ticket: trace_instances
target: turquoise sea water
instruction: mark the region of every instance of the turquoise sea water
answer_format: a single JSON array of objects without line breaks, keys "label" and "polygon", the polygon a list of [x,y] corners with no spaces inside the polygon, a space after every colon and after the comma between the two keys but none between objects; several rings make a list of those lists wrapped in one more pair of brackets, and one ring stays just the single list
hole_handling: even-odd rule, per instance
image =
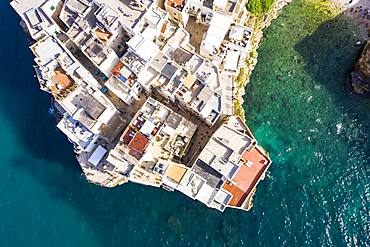
[{"label": "turquoise sea water", "polygon": [[73,156],[72,146],[56,128],[54,120],[47,113],[50,103],[50,97],[40,91],[32,69],[33,57],[27,46],[30,44],[18,24],[19,19],[5,0],[0,3],[0,86],[0,153],[2,172],[0,183],[0,246],[225,246],[370,246],[370,147],[369,143],[370,127],[370,101],[351,94],[345,87],[346,75],[358,51],[353,45],[355,38],[352,27],[339,19],[330,20],[320,14],[312,14],[312,9],[301,0],[296,0],[270,28],[260,50],[259,62],[247,90],[245,106],[248,123],[261,144],[269,151],[274,162],[265,181],[260,184],[256,194],[252,211],[248,213],[232,210],[221,213],[211,210],[179,193],[169,193],[164,191],[132,184],[112,189],[106,189],[87,183],[80,175],[80,170]]}]

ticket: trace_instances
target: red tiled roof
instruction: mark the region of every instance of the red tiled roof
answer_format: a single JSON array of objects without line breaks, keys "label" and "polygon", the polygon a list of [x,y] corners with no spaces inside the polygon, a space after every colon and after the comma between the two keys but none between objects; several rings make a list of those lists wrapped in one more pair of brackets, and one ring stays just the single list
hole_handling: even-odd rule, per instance
[{"label": "red tiled roof", "polygon": [[[233,196],[228,205],[235,206],[241,206],[252,190],[260,178],[271,163],[270,159],[263,154],[258,148],[254,147],[251,151],[245,151],[242,156],[240,163],[240,168],[232,179],[235,184],[227,183],[224,184],[223,188],[232,194]],[[247,164],[248,160],[251,163],[249,167]]]},{"label": "red tiled roof", "polygon": [[[260,150],[254,147],[251,151],[245,151],[242,156],[241,160],[242,164],[238,171],[232,180],[235,181],[240,188],[245,191],[251,191],[263,173],[266,169],[270,162],[270,160],[263,154],[262,154]],[[250,162],[251,164],[249,167],[246,162]]]},{"label": "red tiled roof", "polygon": [[146,136],[139,132],[137,132],[134,137],[130,142],[128,146],[135,151],[141,153],[143,153],[148,145],[149,144],[149,140]]},{"label": "red tiled roof", "polygon": [[105,31],[98,28],[98,29],[95,30],[95,33],[98,38],[102,41],[104,42],[108,42],[109,38],[113,35],[109,32]]},{"label": "red tiled roof", "polygon": [[111,71],[113,75],[118,76],[120,74],[120,70],[124,67],[124,65],[120,60],[112,69]]},{"label": "red tiled roof", "polygon": [[222,188],[229,192],[232,196],[232,198],[228,204],[228,205],[233,206],[237,206],[242,204],[245,192],[236,186],[230,183],[226,182]]},{"label": "red tiled roof", "polygon": [[122,138],[123,141],[125,145],[128,145],[131,141],[133,139],[133,135],[137,132],[135,130],[130,127],[128,127],[128,128],[125,132]]},{"label": "red tiled roof", "polygon": [[164,22],[161,29],[161,33],[165,33],[167,27],[168,21],[167,21],[165,22]]},{"label": "red tiled roof", "polygon": [[174,6],[176,3],[176,6],[183,6],[185,4],[186,0],[170,0],[168,1],[171,6]]},{"label": "red tiled roof", "polygon": [[254,147],[251,151],[247,151],[247,149],[242,155],[241,161],[245,163],[249,160],[250,161],[254,164],[262,164],[269,165],[270,161],[271,162],[269,158],[267,158],[265,154],[262,153],[258,147]]},{"label": "red tiled roof", "polygon": [[57,69],[54,71],[55,73],[54,79],[64,88],[66,88],[73,84],[73,80],[67,75],[63,72]]},{"label": "red tiled roof", "polygon": [[129,152],[129,154],[138,160],[140,160],[142,158],[143,154],[136,151],[134,149],[130,149]]}]

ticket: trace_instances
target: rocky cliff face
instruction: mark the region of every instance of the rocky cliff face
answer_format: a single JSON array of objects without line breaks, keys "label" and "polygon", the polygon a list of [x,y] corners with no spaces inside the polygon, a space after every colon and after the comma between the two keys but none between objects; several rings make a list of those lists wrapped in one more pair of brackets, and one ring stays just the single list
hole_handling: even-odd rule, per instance
[{"label": "rocky cliff face", "polygon": [[352,85],[357,94],[363,94],[365,90],[366,91],[370,92],[370,43],[368,40],[364,46],[364,47],[360,57],[356,63],[355,68],[355,69],[351,74]]}]

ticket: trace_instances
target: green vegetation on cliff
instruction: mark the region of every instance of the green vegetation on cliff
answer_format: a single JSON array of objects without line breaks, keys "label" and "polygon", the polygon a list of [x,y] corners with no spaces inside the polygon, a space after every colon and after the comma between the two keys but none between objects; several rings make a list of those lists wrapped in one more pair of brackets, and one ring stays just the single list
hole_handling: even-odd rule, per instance
[{"label": "green vegetation on cliff", "polygon": [[275,0],[249,0],[247,4],[247,8],[251,13],[256,14],[266,13],[271,7],[275,2]]}]

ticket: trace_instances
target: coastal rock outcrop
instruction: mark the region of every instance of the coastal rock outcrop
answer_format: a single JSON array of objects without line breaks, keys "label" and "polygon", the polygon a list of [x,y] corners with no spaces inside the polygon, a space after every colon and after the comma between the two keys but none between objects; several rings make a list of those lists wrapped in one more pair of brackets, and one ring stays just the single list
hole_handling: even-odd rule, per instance
[{"label": "coastal rock outcrop", "polygon": [[361,94],[362,94],[366,91],[369,92],[370,90],[370,44],[367,40],[359,59],[358,60],[355,65],[355,69],[351,74],[351,82],[354,89],[356,93]]}]

